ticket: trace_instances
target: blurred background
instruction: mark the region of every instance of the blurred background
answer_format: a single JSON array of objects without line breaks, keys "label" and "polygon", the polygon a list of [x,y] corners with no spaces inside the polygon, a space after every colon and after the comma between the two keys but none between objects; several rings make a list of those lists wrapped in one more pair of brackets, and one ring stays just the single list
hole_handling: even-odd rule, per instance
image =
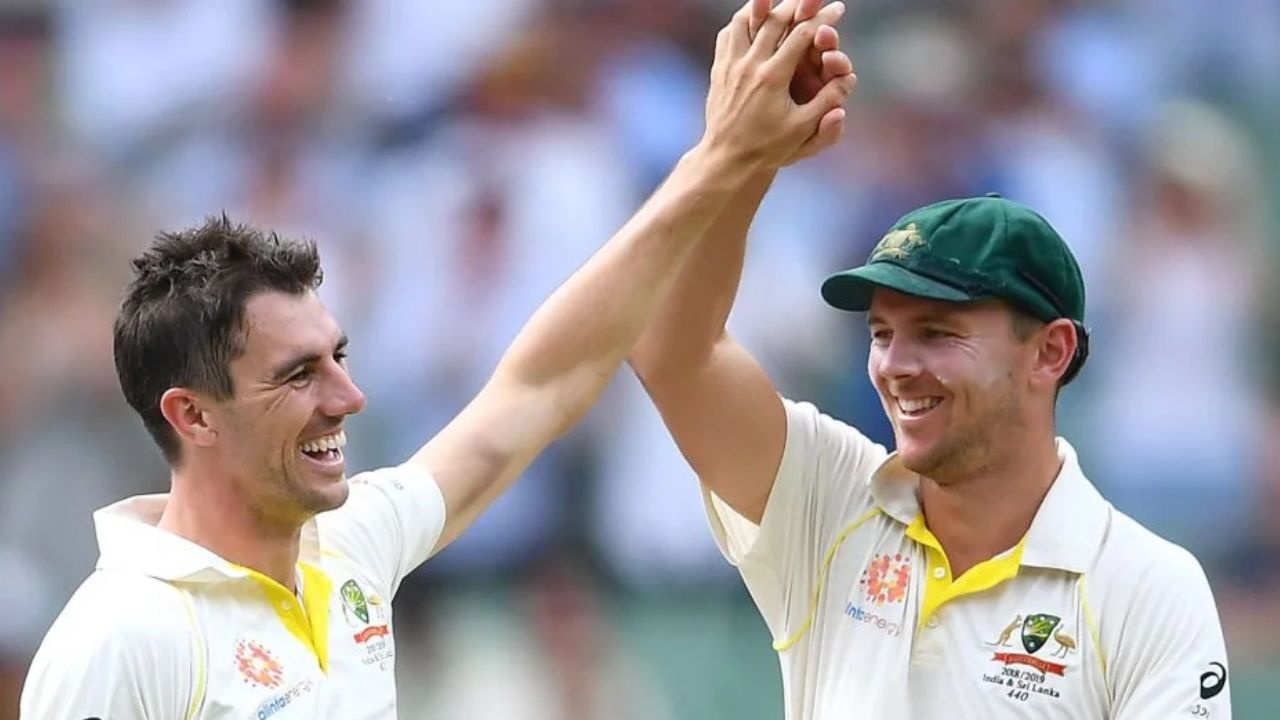
[{"label": "blurred background", "polygon": [[[0,718],[13,716],[24,669],[49,623],[97,559],[89,512],[126,495],[166,490],[168,471],[119,393],[111,361],[110,326],[131,258],[161,229],[178,229],[216,211],[319,242],[328,276],[321,294],[352,337],[351,367],[370,404],[350,426],[349,467],[361,469],[403,461],[478,389],[508,342],[539,301],[620,226],[698,136],[714,33],[736,7],[725,0],[292,0],[0,0],[0,585]],[[1042,210],[1072,244],[1087,274],[1094,357],[1061,400],[1060,430],[1079,448],[1085,471],[1122,510],[1197,553],[1210,575],[1228,636],[1236,718],[1280,718],[1280,240],[1280,4],[1272,0],[854,0],[841,34],[861,76],[842,147],[783,172],[758,218],[732,329],[791,397],[810,399],[886,444],[893,439],[866,377],[863,320],[826,308],[816,290],[825,274],[860,262],[891,222],[913,206],[993,190]],[[461,540],[413,576],[396,599],[402,719],[780,719],[781,678],[768,636],[736,575],[714,550],[693,479],[630,374],[623,373],[585,424],[556,446]]]}]

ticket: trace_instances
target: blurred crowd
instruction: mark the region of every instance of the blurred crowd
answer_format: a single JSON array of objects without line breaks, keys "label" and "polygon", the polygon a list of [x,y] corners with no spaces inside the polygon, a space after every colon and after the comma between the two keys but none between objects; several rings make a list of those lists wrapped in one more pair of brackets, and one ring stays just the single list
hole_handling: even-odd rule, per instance
[{"label": "blurred crowd", "polygon": [[[321,295],[351,336],[351,367],[370,404],[349,426],[348,467],[362,469],[401,461],[463,406],[536,304],[619,227],[699,135],[713,35],[735,8],[728,0],[48,0],[0,0],[0,588],[0,718],[12,717],[25,665],[50,622],[97,558],[90,511],[127,495],[166,490],[168,470],[117,390],[109,330],[131,258],[161,229],[179,229],[215,212],[318,241],[327,275]],[[1280,2],[1262,0],[854,0],[840,33],[860,76],[843,145],[780,175],[753,229],[747,269],[731,328],[791,397],[810,399],[888,445],[893,438],[865,374],[865,326],[823,305],[816,290],[825,274],[860,262],[891,222],[913,206],[992,190],[1040,209],[1074,246],[1087,278],[1094,353],[1081,378],[1061,396],[1060,431],[1079,448],[1086,473],[1119,508],[1197,553],[1210,575],[1228,636],[1237,718],[1280,717],[1280,253]],[[401,718],[700,719],[781,717],[780,679],[765,627],[711,540],[695,483],[633,377],[624,371],[585,423],[550,450],[464,538],[419,570],[397,598]]]}]

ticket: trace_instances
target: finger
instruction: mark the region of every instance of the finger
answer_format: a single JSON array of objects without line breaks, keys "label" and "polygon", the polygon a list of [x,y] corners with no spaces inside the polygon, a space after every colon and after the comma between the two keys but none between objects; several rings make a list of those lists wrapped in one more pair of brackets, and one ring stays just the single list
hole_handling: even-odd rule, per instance
[{"label": "finger", "polygon": [[770,57],[777,48],[784,35],[792,26],[792,19],[795,13],[798,0],[782,0],[782,2],[770,12],[754,38],[752,45],[755,54],[762,58]]},{"label": "finger", "polygon": [[843,131],[847,114],[845,109],[841,107],[832,109],[825,114],[820,119],[816,136],[822,139],[829,140],[828,146],[838,140]]},{"label": "finger", "polygon": [[773,0],[749,0],[749,4],[751,9],[749,16],[748,35],[749,39],[754,40],[760,28],[770,13]]},{"label": "finger", "polygon": [[794,27],[773,56],[766,62],[772,65],[768,72],[789,78],[794,74],[801,60],[805,58],[812,48],[816,33],[821,24],[815,19],[798,24]]},{"label": "finger", "polygon": [[822,64],[822,54],[828,50],[839,50],[839,34],[835,28],[826,26],[836,24],[843,15],[845,5],[841,1],[823,7],[818,14],[819,21],[827,24],[818,29],[814,39],[814,43],[808,59],[809,67],[814,69],[814,75],[820,75]]},{"label": "finger", "polygon": [[837,77],[853,74],[853,64],[846,53],[836,50],[830,50],[823,53],[821,58],[822,80],[827,82]]},{"label": "finger", "polygon": [[821,8],[813,17],[821,24],[834,26],[840,22],[844,15],[846,10],[846,6],[844,2],[835,2]]},{"label": "finger", "polygon": [[838,77],[826,83],[812,99],[801,107],[801,123],[807,123],[811,122],[816,126],[820,119],[832,110],[841,108],[855,87],[857,79],[856,75],[851,74]]},{"label": "finger", "polygon": [[800,74],[809,75],[823,83],[831,78],[823,74],[824,65],[823,54],[839,50],[839,38],[835,28],[824,26],[819,28],[815,36],[813,45],[805,61],[797,72]]},{"label": "finger", "polygon": [[796,153],[792,160],[792,162],[815,155],[826,149],[835,145],[843,137],[845,125],[845,109],[837,108],[830,111],[819,120],[818,128],[802,145]]},{"label": "finger", "polygon": [[821,26],[815,35],[813,47],[819,52],[819,56],[823,52],[839,50],[840,41],[838,32],[835,28],[828,25]]},{"label": "finger", "polygon": [[795,163],[818,154],[829,147],[835,146],[845,135],[845,108],[838,108],[830,111],[818,121],[818,128],[791,157],[787,164]]},{"label": "finger", "polygon": [[791,24],[794,24],[812,19],[817,13],[819,8],[822,4],[823,0],[799,0],[794,13],[791,19]]},{"label": "finger", "polygon": [[750,48],[752,43],[749,31],[750,21],[755,5],[759,0],[747,0],[745,4],[736,12],[723,31],[727,33],[726,44],[725,48],[728,53],[723,57],[730,58],[742,57]]}]

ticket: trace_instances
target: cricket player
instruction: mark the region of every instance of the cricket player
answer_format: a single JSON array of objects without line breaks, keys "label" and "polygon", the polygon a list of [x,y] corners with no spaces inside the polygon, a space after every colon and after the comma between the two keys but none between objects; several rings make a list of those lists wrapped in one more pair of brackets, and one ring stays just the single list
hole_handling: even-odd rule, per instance
[{"label": "cricket player", "polygon": [[855,718],[1146,720],[1231,718],[1229,668],[1214,599],[1200,565],[1190,553],[1152,534],[1109,504],[1089,482],[1070,444],[1055,434],[1054,411],[1059,391],[1081,369],[1088,355],[1084,284],[1072,251],[1047,221],[1028,207],[994,196],[943,201],[908,213],[883,235],[864,265],[829,277],[820,292],[836,308],[863,314],[872,338],[866,368],[895,431],[894,454],[810,404],[783,399],[759,365],[724,329],[742,269],[746,231],[772,176],[764,171],[729,204],[691,256],[659,316],[629,359],[700,481],[715,538],[728,560],[737,566],[773,637],[782,670],[788,720]]},{"label": "cricket player", "polygon": [[534,313],[474,401],[404,464],[345,478],[345,421],[366,403],[343,363],[348,339],[315,294],[322,277],[316,248],[218,218],[186,231],[163,235],[140,257],[115,325],[115,358],[122,389],[173,468],[170,494],[125,499],[94,514],[102,559],[50,629],[30,669],[21,700],[22,717],[32,720],[353,719],[396,716],[392,599],[405,575],[453,539],[550,443],[583,416],[646,326],[681,264],[712,222],[755,176],[836,142],[855,78],[832,26],[842,8],[807,0],[782,15],[759,0],[736,15],[718,36],[703,136],[637,214]]}]

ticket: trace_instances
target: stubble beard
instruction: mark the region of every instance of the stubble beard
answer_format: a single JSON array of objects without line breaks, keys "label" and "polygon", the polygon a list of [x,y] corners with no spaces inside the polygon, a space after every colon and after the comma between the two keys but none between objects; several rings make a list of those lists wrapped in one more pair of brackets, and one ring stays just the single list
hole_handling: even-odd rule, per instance
[{"label": "stubble beard", "polygon": [[1000,403],[978,418],[973,418],[962,427],[946,430],[935,446],[923,455],[912,460],[904,458],[903,465],[910,471],[944,486],[952,485],[982,473],[998,461],[1001,445],[1017,435],[1018,428],[1023,425],[1016,400],[1007,390]]}]

